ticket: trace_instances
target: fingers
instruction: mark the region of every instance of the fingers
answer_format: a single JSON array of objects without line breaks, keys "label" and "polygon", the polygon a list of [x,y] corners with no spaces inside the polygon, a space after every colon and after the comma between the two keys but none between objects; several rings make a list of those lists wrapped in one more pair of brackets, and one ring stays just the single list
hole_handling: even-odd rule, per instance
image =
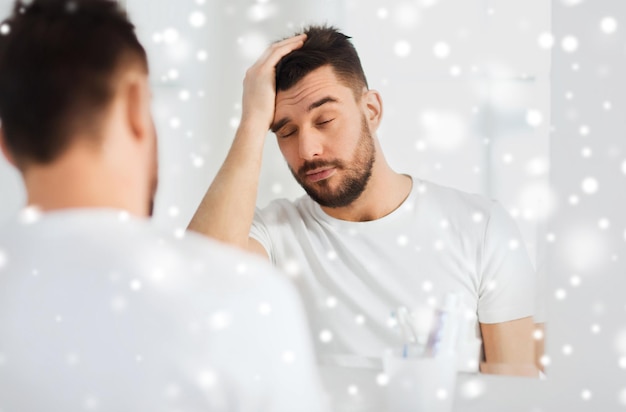
[{"label": "fingers", "polygon": [[293,51],[299,49],[303,45],[306,38],[306,34],[302,34],[272,44],[261,59],[263,65],[267,64],[273,67],[277,65],[282,58]]}]

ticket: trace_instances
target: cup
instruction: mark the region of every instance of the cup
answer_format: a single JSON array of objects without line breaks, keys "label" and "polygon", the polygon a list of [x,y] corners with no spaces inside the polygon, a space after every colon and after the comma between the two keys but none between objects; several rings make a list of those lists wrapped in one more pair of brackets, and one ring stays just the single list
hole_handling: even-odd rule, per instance
[{"label": "cup", "polygon": [[383,367],[388,380],[386,391],[387,406],[389,412],[451,412],[453,407],[457,370],[457,358],[455,354],[442,354],[432,357],[403,357],[403,350],[387,350],[383,357]]}]

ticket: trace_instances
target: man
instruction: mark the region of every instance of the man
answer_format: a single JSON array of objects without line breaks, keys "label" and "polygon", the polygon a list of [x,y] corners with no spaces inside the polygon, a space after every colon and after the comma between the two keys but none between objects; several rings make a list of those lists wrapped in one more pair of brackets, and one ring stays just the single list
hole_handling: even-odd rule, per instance
[{"label": "man", "polygon": [[[312,27],[301,35],[273,44],[247,73],[245,77],[242,118],[230,152],[190,224],[189,228],[269,258],[273,264],[293,274],[305,301],[314,335],[318,335],[317,350],[322,362],[340,365],[362,364],[380,357],[385,347],[397,345],[397,333],[390,328],[389,312],[400,306],[416,309],[429,302],[441,305],[446,294],[452,293],[461,298],[473,328],[461,338],[471,347],[472,342],[482,338],[484,354],[480,358],[478,349],[460,365],[462,369],[477,369],[479,361],[483,372],[535,375],[533,341],[534,274],[516,228],[504,209],[494,202],[395,172],[386,161],[375,133],[382,119],[383,107],[380,93],[369,88],[357,53],[347,37],[331,27]],[[264,137],[269,128],[276,134],[280,149],[294,177],[308,194],[294,202],[277,200],[255,214],[255,203]]]},{"label": "man", "polygon": [[151,214],[157,179],[156,135],[151,118],[147,58],[130,22],[113,0],[37,0],[16,4],[12,15],[4,22],[0,44],[0,140],[4,154],[19,169],[26,187],[29,205],[17,220],[0,229],[0,411],[107,411],[326,411],[304,316],[295,291],[265,263],[193,234],[176,239],[154,228],[146,218]]}]

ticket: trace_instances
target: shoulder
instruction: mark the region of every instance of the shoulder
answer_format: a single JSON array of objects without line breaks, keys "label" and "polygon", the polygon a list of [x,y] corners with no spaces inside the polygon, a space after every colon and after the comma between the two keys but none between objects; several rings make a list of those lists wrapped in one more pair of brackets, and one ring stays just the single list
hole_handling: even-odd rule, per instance
[{"label": "shoulder", "polygon": [[425,203],[440,210],[445,211],[447,215],[460,215],[467,216],[468,214],[477,220],[481,220],[490,216],[497,202],[483,195],[467,192],[457,189],[437,184],[429,181],[421,180],[415,180],[417,196]]},{"label": "shoulder", "polygon": [[255,212],[255,220],[268,224],[273,224],[288,221],[299,220],[306,219],[314,214],[314,209],[316,204],[308,195],[304,195],[294,200],[284,199],[277,199],[272,201],[265,208],[257,208]]}]

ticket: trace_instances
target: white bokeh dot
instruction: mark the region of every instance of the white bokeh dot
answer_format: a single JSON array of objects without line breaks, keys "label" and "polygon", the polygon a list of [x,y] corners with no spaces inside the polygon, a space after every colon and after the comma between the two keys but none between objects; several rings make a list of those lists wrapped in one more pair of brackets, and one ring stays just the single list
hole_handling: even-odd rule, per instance
[{"label": "white bokeh dot", "polygon": [[196,54],[196,56],[197,60],[202,61],[206,61],[208,57],[208,53],[204,50],[199,50]]},{"label": "white bokeh dot", "polygon": [[585,125],[581,125],[579,128],[579,131],[580,135],[585,136],[589,135],[590,131],[590,130],[589,126]]},{"label": "white bokeh dot", "polygon": [[140,280],[135,279],[130,282],[130,289],[134,291],[138,291],[142,288],[142,284]]},{"label": "white bokeh dot", "polygon": [[336,307],[338,302],[337,298],[333,296],[330,296],[326,298],[326,305],[328,308],[332,308]]},{"label": "white bokeh dot", "polygon": [[349,385],[347,389],[348,393],[353,396],[357,395],[359,391],[357,386],[355,385]]},{"label": "white bokeh dot", "polygon": [[592,395],[591,391],[587,389],[586,389],[581,392],[581,398],[586,401],[591,399]]},{"label": "white bokeh dot", "polygon": [[41,215],[41,211],[39,207],[35,206],[28,206],[20,211],[19,217],[19,221],[24,224],[31,224],[36,223],[40,219]]},{"label": "white bokeh dot", "polygon": [[607,218],[603,218],[598,221],[598,227],[603,230],[605,230],[609,228],[610,226],[610,222]]},{"label": "white bokeh dot", "polygon": [[585,158],[588,158],[592,156],[592,151],[589,147],[585,147],[581,149],[581,156]]},{"label": "white bokeh dot", "polygon": [[176,129],[180,127],[181,123],[180,119],[176,117],[174,117],[170,119],[169,124],[172,129]]},{"label": "white bokeh dot", "polygon": [[292,364],[295,360],[295,354],[291,351],[286,351],[282,353],[282,361],[288,364]]},{"label": "white bokeh dot", "polygon": [[574,52],[578,49],[579,45],[578,39],[574,36],[572,35],[568,35],[563,38],[561,42],[561,46],[564,51],[569,53],[573,53]]},{"label": "white bokeh dot", "polygon": [[597,192],[598,188],[598,183],[596,179],[592,177],[587,177],[581,182],[581,186],[582,190],[585,194],[593,194]]},{"label": "white bokeh dot", "polygon": [[278,195],[282,193],[283,191],[283,185],[277,182],[271,185],[271,192],[276,195]]},{"label": "white bokeh dot", "polygon": [[611,34],[615,32],[616,31],[618,26],[617,22],[615,18],[608,16],[610,17],[605,17],[601,20],[600,25],[601,30],[605,33],[607,34]]},{"label": "white bokeh dot", "polygon": [[582,3],[585,0],[561,0],[561,1],[564,5],[572,7],[572,6],[576,6]]},{"label": "white bokeh dot", "polygon": [[555,298],[558,300],[563,300],[566,298],[567,294],[567,292],[563,289],[557,289],[555,292]]},{"label": "white bokeh dot", "polygon": [[442,42],[437,42],[433,47],[433,52],[435,56],[436,57],[440,59],[444,59],[448,57],[449,56],[451,51],[449,44],[445,42],[440,41]]},{"label": "white bokeh dot", "polygon": [[177,30],[173,28],[167,28],[163,33],[162,37],[166,44],[173,44],[178,41],[179,37],[179,34]]},{"label": "white bokeh dot", "polygon": [[472,379],[462,384],[461,388],[461,392],[462,396],[468,399],[474,399],[480,397],[485,391],[485,385],[483,381],[478,379]]},{"label": "white bokeh dot", "polygon": [[402,3],[398,5],[394,8],[393,15],[393,20],[394,26],[398,28],[411,29],[415,28],[418,24],[420,20],[420,16],[417,8],[413,4],[406,2],[408,3]]},{"label": "white bokeh dot", "polygon": [[526,116],[526,121],[529,125],[533,127],[537,127],[541,125],[543,121],[543,117],[541,112],[537,110],[533,109],[531,109],[527,111]]},{"label": "white bokeh dot", "polygon": [[408,41],[404,40],[399,40],[401,41],[396,42],[394,46],[394,53],[399,57],[407,57],[411,52],[411,45]]},{"label": "white bokeh dot", "polygon": [[555,40],[553,34],[549,32],[544,32],[539,35],[538,39],[538,43],[541,48],[544,49],[548,50],[552,48],[555,42]]},{"label": "white bokeh dot", "polygon": [[382,373],[379,373],[376,377],[376,381],[379,386],[386,386],[389,382],[389,378],[386,374]]},{"label": "white bokeh dot", "polygon": [[230,313],[226,311],[221,310],[214,313],[210,316],[209,323],[210,327],[215,330],[221,330],[225,329],[229,327],[232,321],[232,317]]},{"label": "white bokeh dot", "polygon": [[572,354],[573,352],[573,347],[570,345],[564,345],[562,348],[562,353],[566,356],[568,356]]},{"label": "white bokeh dot", "polygon": [[271,305],[267,302],[261,302],[258,309],[260,314],[266,316],[270,314],[271,314],[272,310]]},{"label": "white bokeh dot", "polygon": [[294,277],[298,276],[301,272],[301,268],[297,261],[293,260],[289,260],[284,263],[283,269],[287,275]]},{"label": "white bokeh dot", "polygon": [[178,96],[180,100],[185,101],[189,100],[190,96],[190,92],[188,90],[184,89],[180,91]]},{"label": "white bokeh dot", "polygon": [[614,343],[615,350],[622,356],[626,356],[626,329],[618,332],[615,338]]},{"label": "white bokeh dot", "polygon": [[204,13],[200,11],[195,11],[190,14],[189,18],[189,22],[192,27],[198,28],[204,26],[205,22],[206,22],[206,18]]},{"label": "white bokeh dot", "polygon": [[0,26],[0,34],[5,35],[9,34],[10,32],[10,26],[6,23],[5,23]]},{"label": "white bokeh dot", "polygon": [[333,337],[333,335],[331,331],[327,330],[322,330],[319,335],[319,338],[322,343],[328,343],[332,341]]},{"label": "white bokeh dot", "polygon": [[217,380],[217,375],[215,372],[208,370],[204,370],[199,373],[197,378],[199,386],[205,389],[207,389],[211,388],[216,384]]},{"label": "white bokeh dot", "polygon": [[621,389],[618,394],[618,401],[622,406],[626,406],[626,387],[622,389]]}]

